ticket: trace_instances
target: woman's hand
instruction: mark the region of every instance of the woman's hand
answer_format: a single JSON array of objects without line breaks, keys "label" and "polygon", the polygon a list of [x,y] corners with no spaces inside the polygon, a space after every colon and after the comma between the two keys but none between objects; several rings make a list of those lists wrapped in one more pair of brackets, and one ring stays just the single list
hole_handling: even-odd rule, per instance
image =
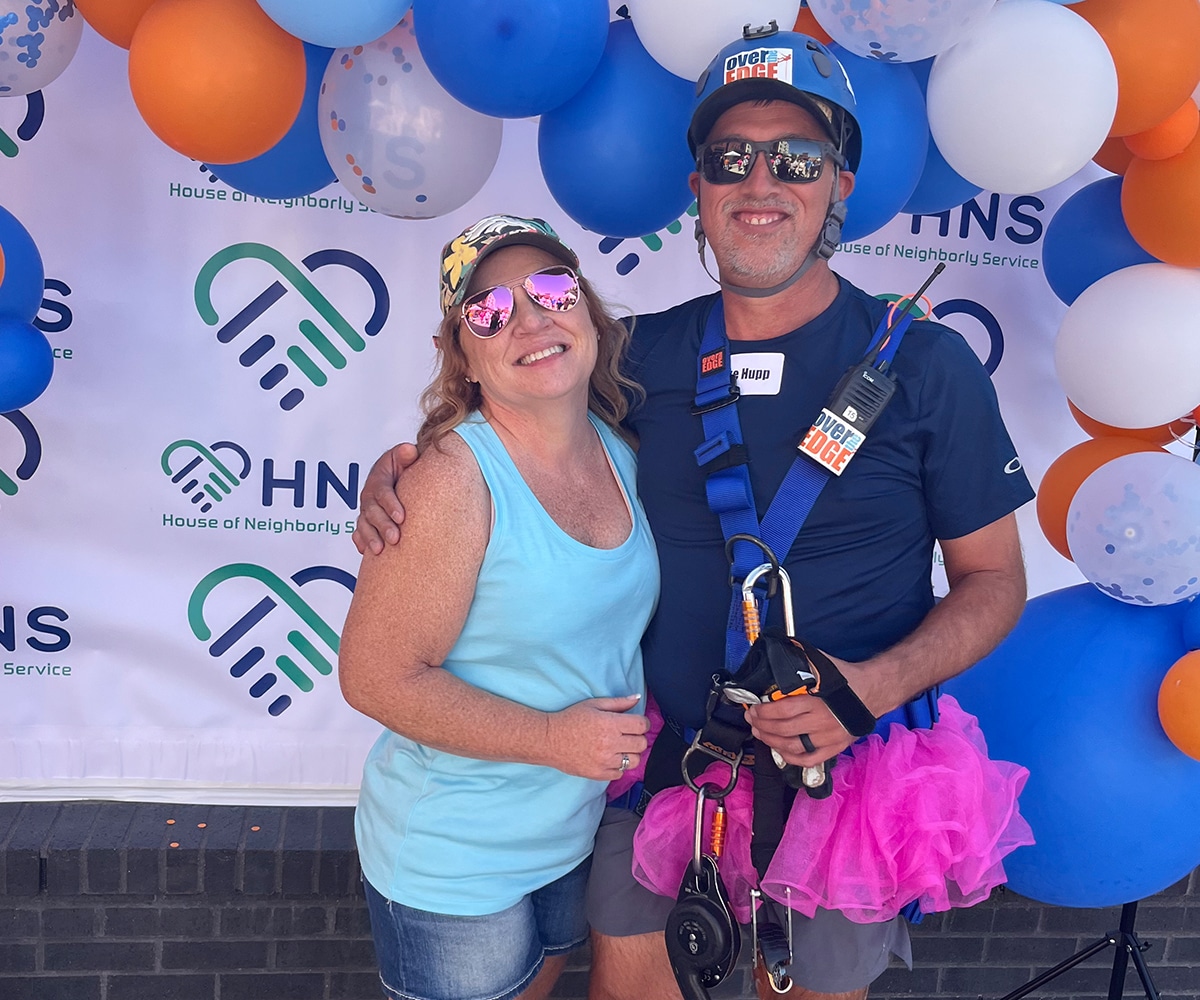
[{"label": "woman's hand", "polygon": [[637,694],[621,697],[588,699],[548,716],[547,736],[548,762],[558,770],[581,777],[607,782],[620,777],[624,770],[636,767],[647,746],[646,732],[649,725],[644,715],[628,713],[639,701]]},{"label": "woman's hand", "polygon": [[418,453],[414,444],[402,443],[385,452],[370,469],[360,495],[360,509],[352,539],[360,554],[364,555],[369,551],[378,556],[387,544],[396,544],[400,537],[400,525],[405,518],[404,508],[396,493],[397,484],[403,471],[416,461]]}]

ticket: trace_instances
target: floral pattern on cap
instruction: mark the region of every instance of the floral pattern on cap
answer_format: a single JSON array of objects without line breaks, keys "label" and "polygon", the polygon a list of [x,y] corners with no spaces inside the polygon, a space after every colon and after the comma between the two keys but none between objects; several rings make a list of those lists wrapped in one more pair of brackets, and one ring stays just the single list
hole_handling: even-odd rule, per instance
[{"label": "floral pattern on cap", "polygon": [[577,256],[567,247],[549,224],[539,219],[528,219],[505,215],[492,215],[484,218],[473,224],[445,245],[442,252],[439,284],[442,311],[444,315],[462,301],[476,263],[485,253],[502,243],[530,244],[548,249],[567,260],[574,268],[578,266]]}]

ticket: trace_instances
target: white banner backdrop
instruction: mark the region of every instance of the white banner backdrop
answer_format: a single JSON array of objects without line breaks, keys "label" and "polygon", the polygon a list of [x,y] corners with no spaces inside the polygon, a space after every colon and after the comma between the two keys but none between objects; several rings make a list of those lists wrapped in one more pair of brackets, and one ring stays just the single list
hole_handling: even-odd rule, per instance
[{"label": "white banner backdrop", "polygon": [[[277,204],[243,196],[158,142],[139,119],[127,89],[124,52],[89,31],[74,62],[46,93],[44,120],[24,97],[0,100],[0,200],[33,234],[45,261],[48,293],[40,317],[58,357],[51,387],[27,409],[0,417],[0,566],[0,799],[98,797],[161,801],[324,804],[354,801],[362,760],[378,726],[342,703],[336,681],[336,647],[359,560],[350,540],[358,490],[373,458],[417,428],[416,398],[429,377],[437,312],[435,268],[442,243],[480,215],[502,211],[551,219],[607,298],[633,311],[655,311],[713,288],[697,262],[690,218],[641,240],[602,239],[565,219],[546,191],[537,165],[535,122],[508,122],[499,165],[480,194],[453,215],[429,221],[400,221],[369,212],[336,183],[311,197]],[[1052,369],[1052,338],[1064,310],[1040,274],[1041,237],[1059,203],[1100,171],[1095,167],[1052,191],[1022,198],[986,194],[940,217],[899,217],[877,234],[842,248],[835,269],[875,294],[911,292],[941,259],[948,267],[929,292],[937,317],[964,335],[993,370],[1006,419],[1035,486],[1051,460],[1084,436],[1071,419]],[[1033,594],[1075,583],[1082,577],[1043,541],[1030,505],[1019,514]]]}]

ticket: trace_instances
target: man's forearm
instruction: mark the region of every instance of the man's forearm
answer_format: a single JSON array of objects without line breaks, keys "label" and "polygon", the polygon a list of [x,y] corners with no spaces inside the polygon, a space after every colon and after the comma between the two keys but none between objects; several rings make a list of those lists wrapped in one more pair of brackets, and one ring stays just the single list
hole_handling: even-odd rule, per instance
[{"label": "man's forearm", "polygon": [[1014,626],[1025,604],[1026,590],[1024,571],[978,570],[957,580],[946,597],[931,610],[916,630],[894,646],[867,661],[845,665],[847,680],[877,718],[918,696],[922,692],[966,670],[993,650]]}]

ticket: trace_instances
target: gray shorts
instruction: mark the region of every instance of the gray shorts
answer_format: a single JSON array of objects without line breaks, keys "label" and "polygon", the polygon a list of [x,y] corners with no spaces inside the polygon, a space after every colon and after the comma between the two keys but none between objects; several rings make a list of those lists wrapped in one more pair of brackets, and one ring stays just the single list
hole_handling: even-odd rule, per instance
[{"label": "gray shorts", "polygon": [[[813,992],[840,993],[866,988],[886,969],[893,953],[911,969],[911,947],[907,923],[902,917],[878,924],[855,924],[838,911],[818,910],[812,919],[795,912],[793,916],[793,952],[792,979],[801,986]],[[607,808],[596,837],[587,894],[587,918],[593,930],[606,936],[622,937],[663,931],[675,900],[650,892],[632,877],[632,839],[639,818],[629,809]]]}]

